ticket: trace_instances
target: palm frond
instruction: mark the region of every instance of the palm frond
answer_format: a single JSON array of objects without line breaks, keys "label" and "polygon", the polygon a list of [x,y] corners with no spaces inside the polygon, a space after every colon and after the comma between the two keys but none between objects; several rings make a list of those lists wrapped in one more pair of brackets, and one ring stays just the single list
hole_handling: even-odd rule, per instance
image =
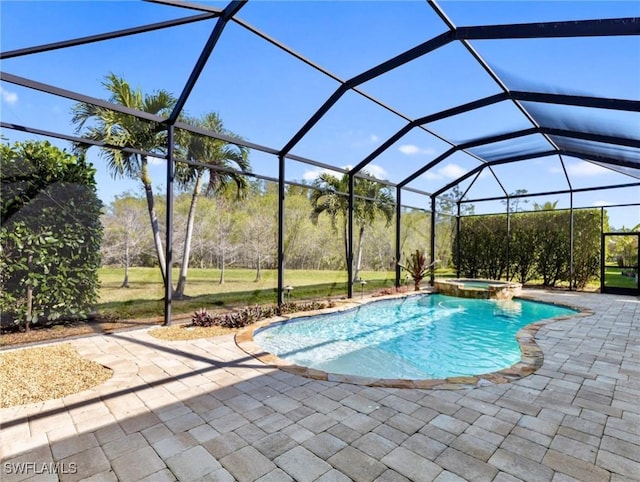
[{"label": "palm frond", "polygon": [[166,116],[170,114],[177,101],[177,99],[167,91],[161,90],[145,97],[142,103],[142,110],[155,115]]},{"label": "palm frond", "polygon": [[84,127],[87,121],[99,115],[100,110],[101,108],[92,104],[80,102],[73,106],[72,111],[72,123],[76,125],[75,132],[79,134]]},{"label": "palm frond", "polygon": [[[187,158],[211,166],[210,168],[192,166],[191,169],[197,171],[205,169],[209,172],[208,181],[204,189],[204,195],[218,194],[230,188],[231,184],[235,185],[237,198],[242,198],[249,184],[242,172],[228,172],[227,170],[241,171],[245,172],[250,171],[249,150],[243,146],[238,146],[234,144],[229,144],[221,140],[200,135],[189,133],[180,135],[180,141],[184,143]],[[195,125],[212,132],[222,133],[237,138],[234,134],[224,128],[222,121],[216,112],[211,112],[198,119],[185,116],[184,120],[190,124]],[[192,180],[192,175],[184,175],[180,182]]]},{"label": "palm frond", "polygon": [[[158,131],[156,123],[143,120],[134,116],[86,103],[78,103],[72,109],[72,121],[76,126],[76,131],[86,138],[103,142],[108,145],[101,149],[101,156],[105,158],[110,171],[114,177],[125,176],[135,178],[140,176],[141,156],[108,147],[111,146],[128,147],[163,154],[167,151],[166,140],[167,136],[165,131]],[[140,89],[134,89],[122,78],[112,73],[104,78],[102,84],[110,94],[109,101],[123,106],[156,114],[169,111],[176,101],[171,95],[163,91],[151,95],[145,96]]]}]

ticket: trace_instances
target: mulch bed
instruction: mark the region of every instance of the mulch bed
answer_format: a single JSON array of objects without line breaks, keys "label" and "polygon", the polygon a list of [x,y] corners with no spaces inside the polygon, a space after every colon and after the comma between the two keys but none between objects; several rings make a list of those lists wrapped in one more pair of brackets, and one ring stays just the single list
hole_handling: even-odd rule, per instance
[{"label": "mulch bed", "polygon": [[81,392],[104,382],[112,377],[112,370],[99,364],[80,357],[72,346],[68,344],[49,345],[9,351],[0,354],[0,369],[2,373],[0,380],[0,408],[46,401]]},{"label": "mulch bed", "polygon": [[[122,320],[95,317],[87,320],[70,321],[63,323],[51,325],[40,325],[33,326],[26,332],[15,327],[1,328],[0,333],[0,348],[23,346],[74,337],[99,334],[107,334],[115,332],[162,325],[163,321],[162,317],[140,319]],[[184,315],[173,317],[178,322],[186,321],[191,315]]]},{"label": "mulch bed", "polygon": [[[80,357],[70,344],[64,343],[47,346],[35,346],[24,348],[24,346],[73,337],[97,334],[105,334],[131,329],[158,326],[164,321],[160,318],[139,320],[119,321],[95,320],[79,321],[45,327],[32,328],[27,332],[22,332],[15,329],[4,331],[0,337],[0,344],[5,351],[0,353],[0,408],[39,402],[59,398],[86,390],[106,381],[112,376],[112,370],[99,364]],[[158,327],[149,331],[150,335],[165,341],[187,340],[212,337],[236,332],[237,330],[219,327],[195,327],[183,324],[179,320],[171,327]]]}]

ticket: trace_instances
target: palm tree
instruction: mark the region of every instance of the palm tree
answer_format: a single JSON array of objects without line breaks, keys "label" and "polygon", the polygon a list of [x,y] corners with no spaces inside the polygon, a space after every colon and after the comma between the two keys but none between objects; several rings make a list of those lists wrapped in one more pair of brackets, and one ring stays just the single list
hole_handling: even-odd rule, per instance
[{"label": "palm tree", "polygon": [[[356,263],[352,281],[359,279],[361,264],[363,241],[366,227],[372,225],[376,218],[381,214],[385,219],[388,226],[391,222],[395,209],[393,196],[387,187],[373,180],[355,177],[354,182],[354,222],[358,230],[358,235]],[[348,202],[349,174],[345,174],[340,178],[327,173],[323,173],[312,183],[316,189],[312,190],[310,198],[312,206],[311,220],[314,224],[318,222],[319,216],[323,213],[327,213],[330,218],[332,228],[337,231],[338,221],[341,219],[345,252],[345,259],[348,263],[348,250],[349,245],[348,232]]]},{"label": "palm tree", "polygon": [[[161,155],[166,152],[167,140],[167,132],[159,129],[155,123],[142,120],[132,115],[128,115],[83,102],[74,105],[72,121],[76,126],[76,132],[87,138],[116,146],[132,148],[148,152],[157,152]],[[163,279],[166,280],[166,263],[154,201],[152,182],[148,168],[149,159],[146,155],[103,147],[100,155],[107,160],[109,170],[114,178],[127,177],[140,180],[144,188],[156,252]],[[151,94],[143,94],[140,89],[133,89],[124,79],[113,74],[108,74],[102,84],[110,93],[109,102],[159,116],[168,116],[176,102],[175,98],[168,92],[161,90]],[[86,150],[88,146],[76,146],[80,150]]]},{"label": "palm tree", "polygon": [[547,201],[542,204],[539,204],[534,202],[533,206],[535,211],[548,211],[555,210],[557,206],[558,202],[558,200],[557,200],[553,202]]},{"label": "palm tree", "polygon": [[[198,199],[201,194],[212,195],[227,191],[230,186],[235,185],[238,199],[243,196],[248,186],[246,177],[238,172],[221,171],[216,168],[246,171],[250,170],[250,164],[248,159],[249,151],[246,147],[203,136],[189,135],[185,140],[185,146],[187,159],[204,164],[211,167],[184,165],[178,172],[177,177],[180,183],[185,186],[193,186],[190,208],[188,214],[181,269],[175,293],[176,298],[183,298],[187,276],[196,207]],[[218,114],[213,112],[205,115],[200,119],[188,119],[189,123],[207,130],[229,136],[238,137],[224,128],[223,123]],[[205,174],[208,174],[208,180],[205,187]]]}]

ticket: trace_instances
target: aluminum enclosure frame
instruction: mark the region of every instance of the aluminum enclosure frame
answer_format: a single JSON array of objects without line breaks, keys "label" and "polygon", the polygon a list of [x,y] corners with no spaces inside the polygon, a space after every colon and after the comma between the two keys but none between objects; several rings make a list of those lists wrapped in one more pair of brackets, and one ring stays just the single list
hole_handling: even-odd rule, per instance
[{"label": "aluminum enclosure frame", "polygon": [[[171,114],[163,118],[44,83],[36,79],[29,79],[1,71],[0,80],[27,88],[131,115],[156,124],[157,128],[168,132],[167,163],[166,263],[168,268],[173,265],[172,240],[175,163],[187,161],[173,158],[174,130],[181,129],[270,154],[278,158],[278,177],[269,179],[278,182],[278,274],[277,303],[284,303],[284,206],[287,184],[285,168],[287,159],[348,174],[349,183],[348,202],[348,298],[353,296],[354,183],[356,177],[371,178],[363,172],[370,163],[414,129],[420,129],[446,143],[448,150],[417,169],[408,177],[397,183],[374,179],[396,190],[396,260],[400,257],[399,248],[402,190],[412,191],[429,197],[431,216],[431,264],[435,262],[435,231],[436,197],[469,178],[487,170],[494,176],[502,191],[500,196],[476,200],[507,200],[507,218],[510,200],[518,196],[509,195],[491,166],[557,155],[567,178],[568,189],[542,193],[527,193],[527,197],[549,194],[570,194],[570,210],[574,210],[573,194],[579,192],[640,186],[640,128],[634,138],[613,135],[603,126],[601,133],[559,128],[541,125],[523,103],[527,102],[608,109],[619,111],[640,112],[640,101],[511,90],[474,49],[468,41],[482,39],[523,39],[628,36],[640,36],[640,17],[521,24],[456,27],[447,17],[443,9],[433,0],[426,1],[448,29],[444,32],[345,81],[237,17],[249,0],[231,1],[224,9],[176,0],[148,0],[155,3],[201,12],[196,15],[105,33],[0,53],[0,60],[22,57],[42,52],[99,42],[187,24],[215,19],[215,23]],[[338,87],[282,147],[265,146],[187,125],[177,120],[229,21],[233,22],[339,83]],[[360,85],[441,48],[453,42],[460,42],[500,89],[501,93],[456,106],[434,114],[413,119],[362,91]],[[348,171],[330,163],[294,155],[290,152],[347,92],[354,92],[404,120],[406,124]],[[453,142],[432,131],[428,124],[500,102],[509,102],[519,110],[532,127],[458,143]],[[621,174],[627,173],[616,168],[638,170],[638,177],[630,176],[631,182],[617,185],[575,189],[568,178],[563,155],[603,165]],[[426,193],[411,187],[410,183],[457,152],[464,152],[479,161],[480,165],[432,193]],[[547,149],[521,155],[486,159],[472,152],[472,148],[532,134],[542,135],[548,145]],[[164,157],[156,153],[146,153],[131,146],[122,148],[64,134],[1,121],[1,128],[48,136],[103,148],[120,148],[127,152]],[[605,156],[594,149],[573,150],[556,145],[555,136],[630,148],[636,157],[630,160],[621,154]],[[165,325],[171,323],[172,290],[171,269],[166,270],[164,312]],[[463,197],[457,200],[459,223],[461,203],[474,201]],[[396,286],[400,286],[400,270],[396,266]],[[267,177],[247,173],[258,178]]]}]

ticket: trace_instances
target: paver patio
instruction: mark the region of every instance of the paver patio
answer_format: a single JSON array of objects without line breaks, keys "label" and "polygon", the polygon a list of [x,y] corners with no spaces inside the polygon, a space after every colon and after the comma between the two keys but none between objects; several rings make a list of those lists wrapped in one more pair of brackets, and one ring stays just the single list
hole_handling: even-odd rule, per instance
[{"label": "paver patio", "polygon": [[621,481],[640,480],[640,300],[636,297],[534,290],[525,294],[543,300],[593,309],[594,315],[555,322],[539,330],[535,339],[544,352],[544,364],[535,374],[514,382],[457,390],[381,388],[313,380],[266,366],[237,347],[232,336],[170,343],[153,338],[143,330],[105,336],[93,336],[70,341],[82,356],[114,369],[113,378],[94,389],[60,399],[1,410],[2,481],[49,480],[135,481],[139,480],[304,481],[452,481],[459,480],[488,481]]}]

